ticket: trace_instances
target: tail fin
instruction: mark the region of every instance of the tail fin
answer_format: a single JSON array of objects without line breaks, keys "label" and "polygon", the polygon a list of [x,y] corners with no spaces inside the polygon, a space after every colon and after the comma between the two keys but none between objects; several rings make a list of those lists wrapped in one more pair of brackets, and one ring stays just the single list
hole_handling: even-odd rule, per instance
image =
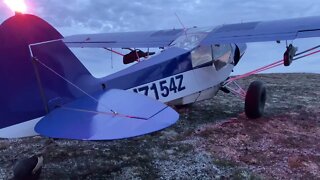
[{"label": "tail fin", "polygon": [[42,19],[32,15],[20,15],[22,14],[11,17],[0,25],[0,84],[0,101],[0,129],[6,127],[17,124],[39,117],[43,116],[47,113],[47,109],[53,101],[60,101],[67,102],[82,95],[62,79],[38,62],[41,62],[51,68],[57,73],[81,87],[85,87],[85,83],[91,83],[95,80],[88,71],[62,41],[58,41],[45,44],[39,44],[31,48],[33,54],[39,61],[33,61],[30,52],[29,45],[41,42],[62,39],[63,37],[58,31]]}]

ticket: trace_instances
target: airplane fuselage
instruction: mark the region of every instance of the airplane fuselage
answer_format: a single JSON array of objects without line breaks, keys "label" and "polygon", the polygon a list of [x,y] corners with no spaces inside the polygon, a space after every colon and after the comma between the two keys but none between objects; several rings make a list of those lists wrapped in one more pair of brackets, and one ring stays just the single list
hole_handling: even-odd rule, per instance
[{"label": "airplane fuselage", "polygon": [[[197,47],[191,50],[187,50],[175,47],[164,50],[161,54],[155,56],[148,60],[140,62],[128,68],[100,80],[100,84],[107,89],[124,89],[145,95],[166,103],[174,105],[183,105],[211,98],[216,94],[220,87],[221,83],[229,77],[235,65],[235,55],[237,50],[242,52],[239,54],[243,54],[246,48],[245,44],[237,45],[233,44],[227,45],[220,45],[205,47]],[[174,58],[165,58],[167,57],[171,57],[175,54]]]}]

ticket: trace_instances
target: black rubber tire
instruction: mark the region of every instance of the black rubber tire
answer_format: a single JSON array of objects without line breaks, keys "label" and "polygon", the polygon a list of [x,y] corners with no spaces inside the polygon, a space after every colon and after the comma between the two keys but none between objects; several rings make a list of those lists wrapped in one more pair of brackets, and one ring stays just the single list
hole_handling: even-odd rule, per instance
[{"label": "black rubber tire", "polygon": [[263,114],[266,101],[266,88],[263,82],[259,81],[255,81],[251,83],[248,89],[245,100],[245,112],[246,116],[250,119],[255,119],[260,118]]}]

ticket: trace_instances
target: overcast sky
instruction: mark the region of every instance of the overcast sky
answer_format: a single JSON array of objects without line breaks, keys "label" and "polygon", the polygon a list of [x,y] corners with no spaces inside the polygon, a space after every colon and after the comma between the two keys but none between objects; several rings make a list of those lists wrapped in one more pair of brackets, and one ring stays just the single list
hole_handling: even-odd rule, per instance
[{"label": "overcast sky", "polygon": [[[138,1],[118,0],[26,0],[29,8],[28,12],[42,17],[59,30],[64,36],[80,33],[110,32],[127,31],[136,31],[175,28],[181,28],[175,13],[179,15],[184,25],[189,27],[196,26],[212,26],[223,24],[253,21],[270,20],[312,16],[320,16],[319,10],[320,4],[318,0],[306,0],[302,1],[296,0],[247,0],[243,1],[239,0],[142,0]],[[262,65],[270,63],[281,58],[285,49],[285,44],[277,44],[274,42],[266,43],[252,43],[248,45],[247,53],[235,72],[240,73],[254,69]],[[318,55],[311,58],[305,59],[304,62],[299,62],[289,68],[278,68],[272,72],[316,72],[320,73],[320,56]],[[94,57],[94,60],[90,60],[89,67],[99,74],[106,69],[102,66],[97,66],[102,60],[108,69],[110,65],[110,55],[101,57],[107,53],[100,51],[95,53],[95,55],[88,55],[88,50],[81,55],[90,58]],[[320,37],[306,40],[298,40],[293,42],[302,50],[307,47],[319,44]],[[3,4],[3,0],[0,0],[0,22],[14,14]],[[113,62],[116,67],[118,62]]]}]

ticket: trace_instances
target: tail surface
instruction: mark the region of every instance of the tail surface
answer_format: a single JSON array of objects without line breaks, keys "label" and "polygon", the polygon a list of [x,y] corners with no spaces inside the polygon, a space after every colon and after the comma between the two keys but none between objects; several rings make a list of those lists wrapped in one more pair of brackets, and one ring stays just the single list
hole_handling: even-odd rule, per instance
[{"label": "tail surface", "polygon": [[[0,106],[0,129],[24,122],[33,119],[44,116],[52,106],[57,106],[59,101],[65,103],[83,95],[83,94],[65,81],[68,80],[77,86],[85,89],[90,92],[93,91],[87,84],[92,84],[95,80],[83,65],[62,41],[60,41],[63,37],[59,32],[45,21],[40,18],[33,15],[22,14],[11,17],[0,25],[0,84],[0,97],[1,101]],[[43,42],[53,41],[50,43],[43,43]]]}]

